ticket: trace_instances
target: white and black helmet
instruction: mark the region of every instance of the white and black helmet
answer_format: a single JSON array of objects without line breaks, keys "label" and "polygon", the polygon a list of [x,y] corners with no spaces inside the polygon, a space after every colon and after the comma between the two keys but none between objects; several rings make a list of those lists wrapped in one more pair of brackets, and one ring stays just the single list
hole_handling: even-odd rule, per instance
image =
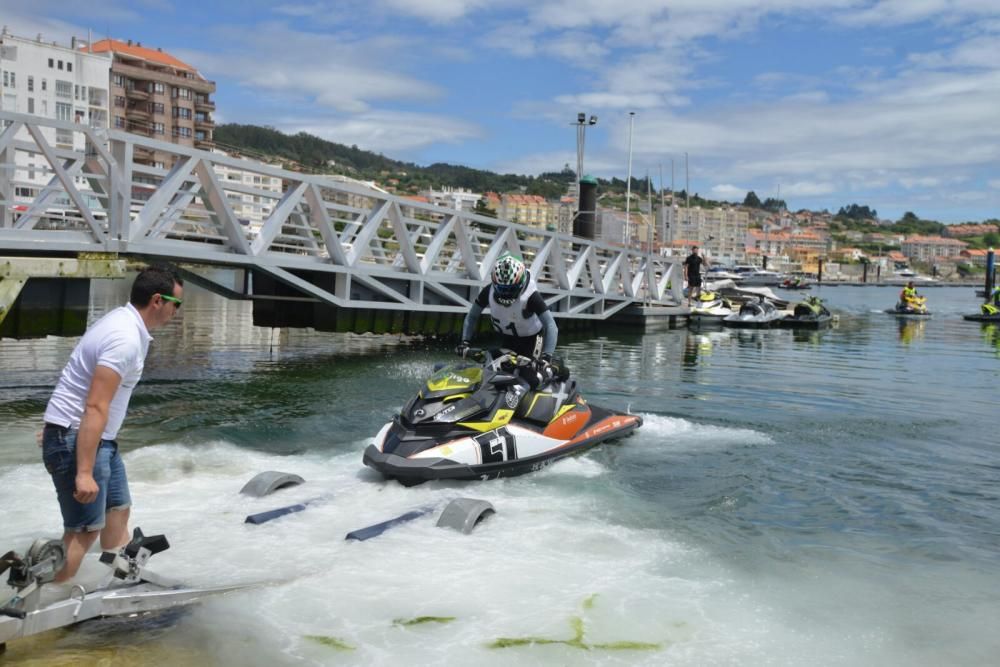
[{"label": "white and black helmet", "polygon": [[497,260],[492,272],[493,295],[497,302],[506,306],[513,304],[527,286],[528,280],[528,271],[523,261],[509,252],[504,254]]}]

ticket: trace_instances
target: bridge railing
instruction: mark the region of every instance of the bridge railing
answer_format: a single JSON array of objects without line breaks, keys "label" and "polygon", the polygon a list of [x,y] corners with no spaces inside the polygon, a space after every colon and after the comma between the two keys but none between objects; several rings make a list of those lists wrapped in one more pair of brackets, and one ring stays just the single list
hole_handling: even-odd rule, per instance
[{"label": "bridge railing", "polygon": [[632,303],[671,306],[682,303],[682,279],[678,259],[662,257],[390,194],[376,187],[338,177],[309,175],[254,161],[191,148],[135,134],[0,111],[0,251],[109,252],[212,265],[240,266],[261,271],[321,301],[344,307],[461,312],[468,309],[496,259],[506,250],[524,257],[556,316],[604,319]]}]

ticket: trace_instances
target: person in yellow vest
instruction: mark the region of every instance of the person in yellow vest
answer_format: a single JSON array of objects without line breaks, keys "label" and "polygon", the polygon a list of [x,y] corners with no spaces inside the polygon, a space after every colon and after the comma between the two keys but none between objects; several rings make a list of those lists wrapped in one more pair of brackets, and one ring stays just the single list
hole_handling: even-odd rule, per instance
[{"label": "person in yellow vest", "polygon": [[902,290],[900,294],[900,301],[905,305],[909,305],[916,302],[918,298],[918,295],[914,285],[913,281],[909,281],[905,287]]}]

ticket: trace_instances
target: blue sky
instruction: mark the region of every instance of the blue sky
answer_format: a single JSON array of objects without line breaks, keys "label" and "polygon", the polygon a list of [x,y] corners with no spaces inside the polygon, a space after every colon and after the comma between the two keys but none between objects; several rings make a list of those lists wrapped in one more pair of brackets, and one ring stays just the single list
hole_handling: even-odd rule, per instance
[{"label": "blue sky", "polygon": [[688,152],[692,192],[738,202],[752,189],[762,198],[780,193],[791,208],[835,209],[853,202],[874,207],[882,217],[896,219],[908,210],[946,223],[1000,217],[1000,1],[987,0],[297,0],[193,2],[186,0],[105,0],[101,3],[70,3],[63,0],[0,0],[0,21],[18,35],[42,34],[66,42],[71,35],[131,39],[174,53],[217,83],[217,121],[269,125],[288,132],[307,131],[328,139],[423,164],[440,161],[499,171],[534,174],[576,164],[575,130],[569,124],[580,111],[600,117],[587,134],[585,172],[604,177],[625,177],[628,161],[629,111],[634,111],[632,175],[658,178],[661,164],[668,187],[673,158],[678,189],[682,188],[684,153]]}]

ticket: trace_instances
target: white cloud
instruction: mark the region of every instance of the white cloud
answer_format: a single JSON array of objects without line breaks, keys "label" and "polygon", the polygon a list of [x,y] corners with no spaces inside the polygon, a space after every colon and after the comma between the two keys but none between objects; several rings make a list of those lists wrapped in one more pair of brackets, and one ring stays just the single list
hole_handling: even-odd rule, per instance
[{"label": "white cloud", "polygon": [[375,110],[339,119],[306,119],[290,118],[276,123],[278,128],[289,133],[306,132],[342,144],[359,146],[366,150],[379,152],[396,151],[410,151],[441,143],[455,143],[481,137],[481,130],[476,126],[457,118],[438,116],[427,114]]},{"label": "white cloud", "polygon": [[712,187],[710,191],[714,196],[724,200],[742,200],[752,188],[744,188],[728,184],[720,184]]},{"label": "white cloud", "polygon": [[387,54],[407,49],[408,45],[399,39],[388,37],[361,39],[345,34],[326,33],[319,34],[294,31],[281,22],[257,26],[252,50],[247,51],[244,32],[222,31],[223,47],[219,52],[193,52],[177,51],[179,55],[199,64],[199,69],[212,76],[230,77],[243,86],[344,112],[359,113],[367,111],[374,100],[427,100],[439,96],[443,91],[436,85],[393,70],[385,61]]}]

